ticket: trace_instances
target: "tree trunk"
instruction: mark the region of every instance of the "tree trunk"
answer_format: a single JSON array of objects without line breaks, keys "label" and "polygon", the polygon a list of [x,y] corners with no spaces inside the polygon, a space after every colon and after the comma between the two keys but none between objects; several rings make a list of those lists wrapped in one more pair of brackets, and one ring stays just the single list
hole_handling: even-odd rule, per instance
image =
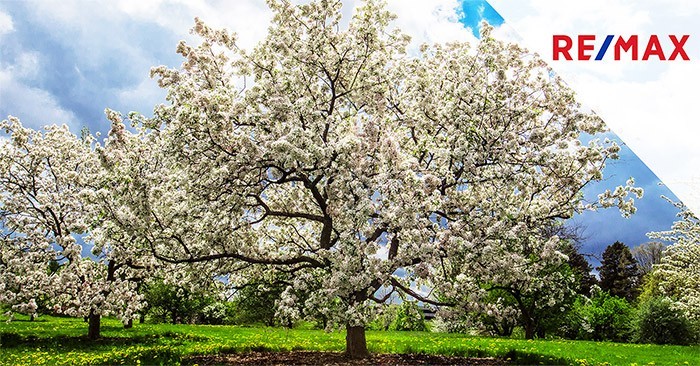
[{"label": "tree trunk", "polygon": [[36,314],[32,313],[30,315],[29,321],[32,322],[35,320],[35,315]]},{"label": "tree trunk", "polygon": [[534,338],[537,326],[536,325],[540,321],[536,321],[531,314],[533,314],[533,310],[534,304],[530,307],[526,306],[524,302],[521,297],[520,292],[516,290],[513,294],[517,302],[521,315],[522,324],[525,332],[525,338],[529,340],[535,339]]},{"label": "tree trunk", "polygon": [[365,335],[365,330],[364,326],[349,326],[349,324],[346,328],[347,333],[346,336],[346,354],[351,358],[357,359],[360,358],[365,358],[369,356],[369,351],[368,353]]},{"label": "tree trunk", "polygon": [[124,329],[128,329],[133,328],[133,319],[131,318],[129,319],[128,320],[126,324],[124,324]]},{"label": "tree trunk", "polygon": [[144,314],[140,314],[139,319],[139,323],[142,324],[145,322],[145,316]]},{"label": "tree trunk", "polygon": [[524,327],[525,335],[525,339],[531,340],[534,339],[535,333],[535,327],[533,322],[528,320],[525,321]]},{"label": "tree trunk", "polygon": [[93,340],[100,338],[100,323],[101,319],[100,315],[91,310],[91,311],[88,317],[88,339]]}]

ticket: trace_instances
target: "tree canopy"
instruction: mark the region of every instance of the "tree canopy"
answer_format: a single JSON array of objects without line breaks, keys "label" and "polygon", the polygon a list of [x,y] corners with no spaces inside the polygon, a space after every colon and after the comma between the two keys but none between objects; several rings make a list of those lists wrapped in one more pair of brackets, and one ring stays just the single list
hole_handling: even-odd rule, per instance
[{"label": "tree canopy", "polygon": [[38,131],[24,127],[16,117],[0,122],[0,127],[10,138],[0,141],[0,217],[2,221],[0,243],[0,302],[10,304],[16,311],[34,315],[37,310],[37,298],[42,297],[51,299],[53,311],[65,315],[90,317],[89,337],[99,337],[99,320],[101,315],[117,315],[125,320],[133,316],[140,306],[140,298],[124,264],[115,262],[113,253],[102,245],[95,246],[95,261],[83,252],[80,236],[101,223],[96,217],[99,209],[91,199],[95,193],[100,168],[92,147],[93,140],[88,134],[80,138],[70,132],[67,126],[50,126]]},{"label": "tree canopy", "polygon": [[[99,185],[90,194],[103,221],[95,228],[95,241],[125,258],[148,256],[176,266],[198,266],[194,278],[226,278],[230,286],[242,286],[276,271],[283,274],[285,288],[276,304],[281,317],[318,314],[347,329],[347,353],[359,357],[367,355],[364,328],[376,307],[398,293],[431,304],[468,306],[486,295],[488,285],[500,284],[540,292],[556,283],[571,283],[573,275],[551,269],[566,262],[559,237],[542,230],[583,210],[617,206],[625,216],[635,212],[633,196],[642,197],[631,178],[627,185],[601,194],[597,202],[584,202],[580,189],[601,178],[607,160],[618,158],[619,145],[607,140],[582,144],[578,137],[607,131],[600,117],[581,109],[570,89],[537,56],[520,47],[495,40],[485,25],[479,44],[424,45],[417,57],[406,53],[408,37],[390,26],[391,16],[380,1],[366,0],[345,28],[340,22],[340,1],[321,1],[295,6],[283,1],[268,1],[275,15],[267,37],[252,51],[240,49],[234,33],[213,29],[197,18],[193,31],[203,41],[197,46],[181,42],[176,49],[185,59],[180,69],[154,67],[152,75],[167,92],[167,103],[156,106],[153,118],[106,111],[112,126],[108,139],[93,152],[100,163]],[[551,305],[563,294],[554,292],[541,300]],[[442,294],[440,300],[429,292],[430,288]],[[302,301],[295,293],[310,294]]]},{"label": "tree canopy", "polygon": [[679,210],[678,219],[668,231],[649,233],[650,238],[671,242],[672,244],[665,249],[660,263],[653,272],[659,280],[659,286],[662,293],[674,300],[674,308],[682,310],[685,316],[690,319],[696,321],[700,320],[700,221],[697,216],[681,203],[674,203]]}]

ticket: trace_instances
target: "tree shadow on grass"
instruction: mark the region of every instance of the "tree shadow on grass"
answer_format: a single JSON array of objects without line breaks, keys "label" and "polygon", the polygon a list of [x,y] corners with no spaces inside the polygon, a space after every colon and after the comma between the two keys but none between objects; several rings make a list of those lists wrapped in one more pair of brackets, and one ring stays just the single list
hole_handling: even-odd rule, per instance
[{"label": "tree shadow on grass", "polygon": [[[18,318],[12,319],[12,323],[25,323],[29,324],[36,323],[43,323],[49,321],[41,317],[39,317],[33,320]],[[1,318],[0,321],[3,321]]]},{"label": "tree shadow on grass", "polygon": [[181,333],[172,332],[168,332],[156,334],[136,335],[130,335],[126,337],[103,337],[94,340],[88,339],[86,335],[76,336],[68,336],[62,335],[50,337],[44,337],[30,336],[9,332],[0,332],[0,348],[21,348],[25,347],[59,349],[63,351],[84,350],[93,348],[114,347],[122,347],[136,345],[140,345],[145,346],[162,344],[164,340],[173,345],[178,345],[190,341],[201,341],[206,340],[209,338]]}]

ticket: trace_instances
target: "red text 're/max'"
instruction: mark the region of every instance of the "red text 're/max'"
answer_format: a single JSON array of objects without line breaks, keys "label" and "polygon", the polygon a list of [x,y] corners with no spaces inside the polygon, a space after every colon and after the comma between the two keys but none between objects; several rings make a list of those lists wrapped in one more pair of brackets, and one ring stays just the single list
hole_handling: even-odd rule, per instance
[{"label": "red text 're/max'", "polygon": [[658,35],[652,35],[641,43],[638,35],[623,36],[607,35],[601,44],[596,43],[596,35],[578,35],[575,43],[571,36],[563,35],[553,35],[553,61],[562,58],[566,60],[578,60],[583,61],[590,60],[594,55],[594,60],[602,60],[616,36],[617,38],[613,45],[614,55],[614,60],[628,59],[639,60],[640,51],[642,51],[641,61],[654,60],[671,61],[676,59],[683,60],[690,60],[683,47],[689,38],[689,35],[678,36],[674,35],[668,35],[668,41],[665,36],[662,43]]}]

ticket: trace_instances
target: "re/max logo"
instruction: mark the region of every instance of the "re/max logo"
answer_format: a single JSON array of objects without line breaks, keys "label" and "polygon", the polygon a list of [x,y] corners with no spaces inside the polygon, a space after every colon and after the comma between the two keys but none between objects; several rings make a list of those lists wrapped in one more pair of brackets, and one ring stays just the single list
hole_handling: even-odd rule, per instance
[{"label": "re/max logo", "polygon": [[[658,35],[651,35],[645,44],[639,44],[639,35],[631,35],[625,39],[623,36],[618,36],[613,46],[614,52],[614,60],[619,61],[623,53],[629,54],[632,60],[639,60],[639,54],[640,46],[644,46],[644,48],[641,60],[646,61],[650,59],[667,60],[671,61],[679,58],[683,60],[690,60],[684,49],[684,46],[690,35],[682,35],[680,38],[675,35],[668,35],[672,49],[668,48],[664,49]],[[571,52],[574,45],[572,38],[566,35],[553,35],[553,60],[559,60],[561,56],[566,60],[573,60]],[[577,60],[590,60],[596,47],[596,35],[577,35],[577,52],[573,55],[577,56]],[[610,47],[615,35],[607,35],[600,46],[595,56],[594,60],[601,61]]]}]

